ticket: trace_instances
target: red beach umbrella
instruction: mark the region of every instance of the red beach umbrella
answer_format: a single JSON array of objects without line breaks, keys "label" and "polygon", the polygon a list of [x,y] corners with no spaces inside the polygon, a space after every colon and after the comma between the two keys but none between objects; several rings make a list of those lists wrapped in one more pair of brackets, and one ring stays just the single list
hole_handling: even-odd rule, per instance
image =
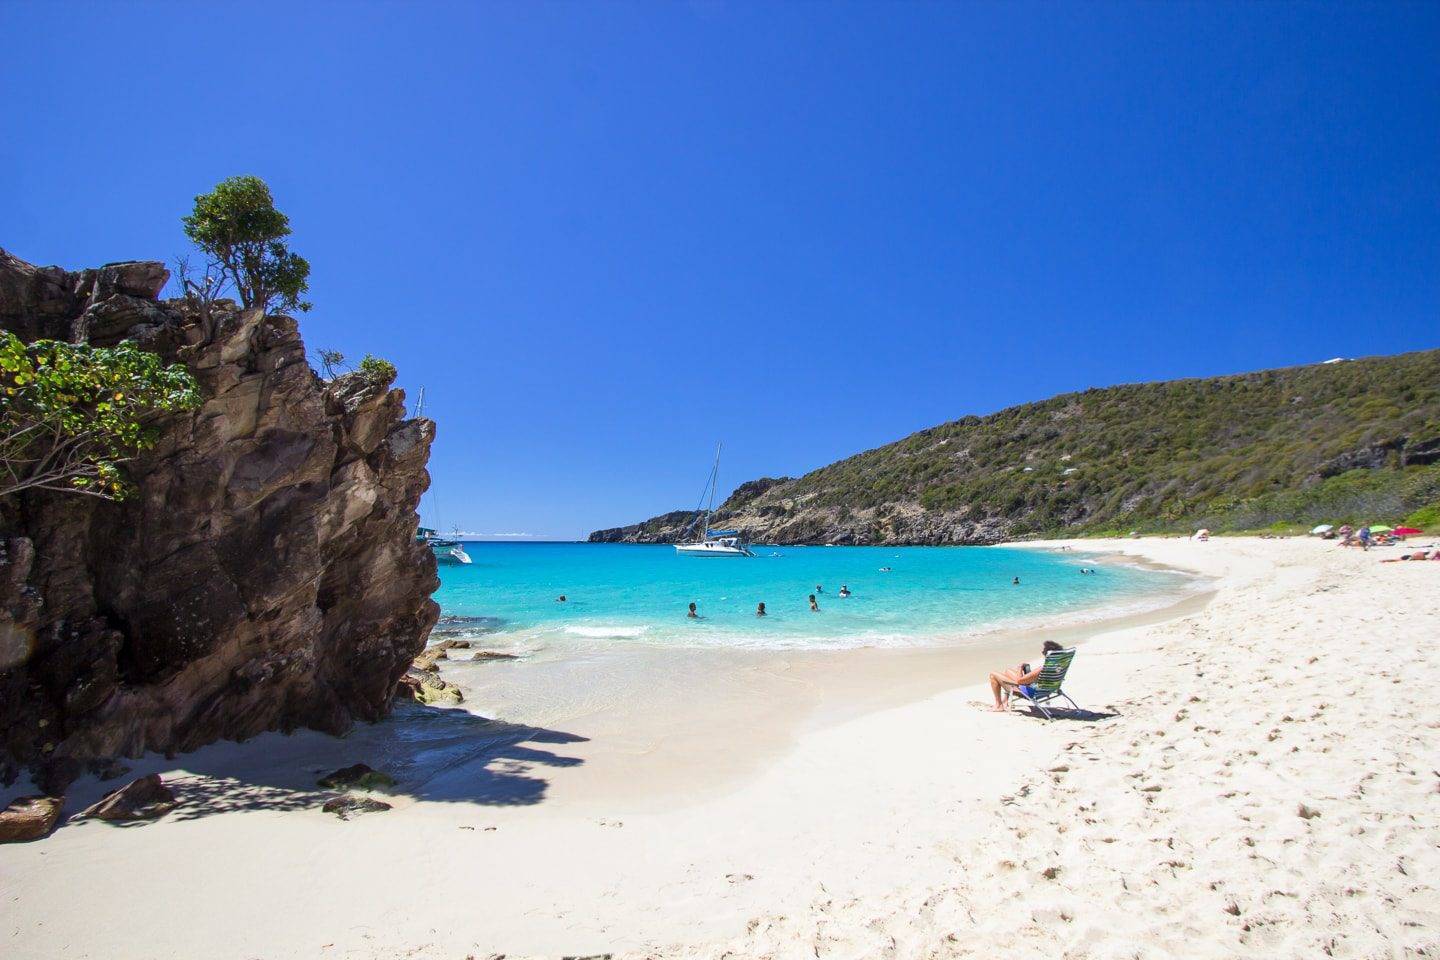
[{"label": "red beach umbrella", "polygon": [[1402,526],[1393,530],[1392,532],[1397,535],[1404,536],[1420,534],[1424,532],[1417,528]]}]

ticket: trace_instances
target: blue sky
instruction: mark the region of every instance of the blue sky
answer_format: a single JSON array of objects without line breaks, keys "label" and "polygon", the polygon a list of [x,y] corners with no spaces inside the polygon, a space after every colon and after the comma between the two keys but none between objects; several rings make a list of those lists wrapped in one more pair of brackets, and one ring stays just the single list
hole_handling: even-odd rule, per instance
[{"label": "blue sky", "polygon": [[1088,386],[1230,372],[1440,345],[1440,4],[847,4],[837,3],[77,4],[0,2],[5,133],[0,140],[0,245],[28,260],[77,268],[117,259],[170,259],[185,249],[179,223],[194,195],[233,173],[262,175],[296,228],[292,246],[311,260],[313,311],[301,319],[308,345],[391,358],[411,398],[421,384],[440,430],[431,465],[437,498],[426,518],[470,530],[568,537],[694,503],[717,439],[727,443],[721,483],[804,471],[939,422]]}]

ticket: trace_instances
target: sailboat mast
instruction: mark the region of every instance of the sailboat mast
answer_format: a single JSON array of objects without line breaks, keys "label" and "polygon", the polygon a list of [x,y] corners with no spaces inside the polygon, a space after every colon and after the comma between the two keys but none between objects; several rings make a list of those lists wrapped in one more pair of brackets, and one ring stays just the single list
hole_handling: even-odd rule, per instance
[{"label": "sailboat mast", "polygon": [[718,485],[718,467],[723,446],[723,441],[717,445],[716,457],[712,467],[712,471],[710,479],[710,495],[705,517],[705,538],[709,539],[709,519],[713,512],[716,489]]}]

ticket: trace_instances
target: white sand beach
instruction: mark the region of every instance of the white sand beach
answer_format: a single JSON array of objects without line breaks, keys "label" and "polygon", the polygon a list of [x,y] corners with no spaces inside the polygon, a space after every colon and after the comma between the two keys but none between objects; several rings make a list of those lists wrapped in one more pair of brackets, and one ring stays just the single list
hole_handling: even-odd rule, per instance
[{"label": "white sand beach", "polygon": [[[132,763],[136,773],[164,771],[182,805],[162,820],[131,827],[71,821],[46,840],[0,848],[0,945],[12,960],[67,958],[440,958],[540,956],[911,958],[1031,953],[1054,957],[1422,957],[1440,952],[1440,712],[1427,694],[1440,683],[1440,563],[1379,563],[1397,550],[1362,552],[1316,540],[1221,539],[1204,543],[1167,539],[1068,544],[1184,568],[1214,579],[1212,597],[1084,638],[1066,687],[1089,715],[1053,721],[988,711],[984,671],[1038,658],[1039,633],[975,650],[845,651],[819,656],[718,652],[652,673],[644,711],[623,709],[598,686],[595,711],[553,722],[540,707],[509,703],[495,724],[458,709],[359,729],[342,740],[302,732]],[[391,810],[343,821],[321,811],[317,775],[359,760],[397,775]],[[448,676],[500,684],[524,662],[456,667]],[[66,803],[71,815],[112,785],[83,780]],[[584,665],[569,664],[554,682],[586,682]]]}]

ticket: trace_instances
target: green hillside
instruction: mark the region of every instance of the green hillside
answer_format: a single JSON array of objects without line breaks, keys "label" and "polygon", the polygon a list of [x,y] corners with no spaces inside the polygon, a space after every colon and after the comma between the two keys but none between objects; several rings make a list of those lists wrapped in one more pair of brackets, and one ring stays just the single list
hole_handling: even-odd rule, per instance
[{"label": "green hillside", "polygon": [[[1251,526],[1287,519],[1308,519],[1311,502],[1328,504],[1350,493],[1361,501],[1394,495],[1404,502],[1440,498],[1433,470],[1402,470],[1402,464],[1440,460],[1440,350],[1222,377],[1093,389],[947,423],[804,475],[786,493],[797,498],[813,493],[817,503],[864,507],[913,498],[932,511],[968,507],[989,515],[1012,517],[1026,530],[1043,531],[1074,527],[1187,524],[1202,521],[1225,527],[1232,518]],[[1324,482],[1354,467],[1366,469],[1341,483]]]},{"label": "green hillside", "polygon": [[[976,542],[1033,534],[1078,534],[1112,530],[1181,531],[1203,525],[1220,530],[1345,520],[1397,522],[1418,509],[1440,504],[1440,350],[1218,377],[1093,389],[946,423],[790,480],[770,481],[757,497],[752,485],[726,505],[717,521],[738,526],[756,539],[780,542]],[[598,539],[649,539],[620,528]]]}]

